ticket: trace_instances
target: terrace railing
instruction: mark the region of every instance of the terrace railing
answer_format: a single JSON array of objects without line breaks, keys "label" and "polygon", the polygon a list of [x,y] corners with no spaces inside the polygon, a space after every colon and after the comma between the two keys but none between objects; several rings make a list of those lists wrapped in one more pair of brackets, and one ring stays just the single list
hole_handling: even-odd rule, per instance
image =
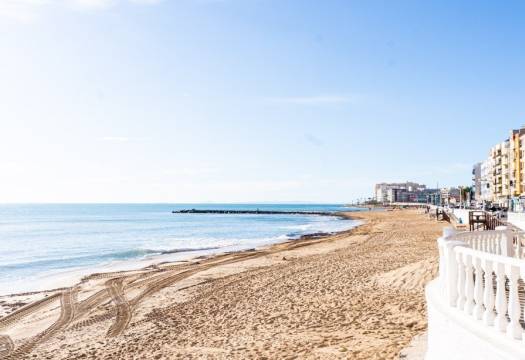
[{"label": "terrace railing", "polygon": [[440,256],[439,282],[448,305],[479,321],[480,326],[492,327],[495,331],[504,333],[509,337],[516,340],[521,340],[525,329],[523,319],[525,308],[525,263],[522,243],[524,239],[523,234],[513,232],[503,228],[496,230],[460,233],[456,233],[451,229],[447,229],[443,237],[438,240],[438,244]]}]

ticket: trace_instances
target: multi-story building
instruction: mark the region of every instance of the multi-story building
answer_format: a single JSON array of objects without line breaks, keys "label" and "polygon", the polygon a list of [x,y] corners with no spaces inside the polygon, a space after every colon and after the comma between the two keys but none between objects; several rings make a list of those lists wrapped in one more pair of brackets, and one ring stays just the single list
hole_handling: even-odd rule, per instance
[{"label": "multi-story building", "polygon": [[481,201],[481,192],[482,188],[481,179],[481,172],[482,162],[475,164],[472,171],[472,178],[474,190],[474,199],[477,203]]},{"label": "multi-story building", "polygon": [[521,212],[525,207],[525,145],[525,126],[520,129],[518,130],[512,130],[509,139],[511,146],[511,191],[511,196],[510,207]]},{"label": "multi-story building", "polygon": [[511,185],[511,164],[512,154],[509,138],[503,142],[498,144],[492,148],[490,154],[492,161],[493,169],[492,167],[493,202],[501,206],[508,206],[509,200],[512,194]]},{"label": "multi-story building", "polygon": [[479,205],[484,205],[492,202],[493,198],[491,186],[492,186],[492,163],[491,159],[487,159],[481,163],[480,170],[480,199],[476,199]]},{"label": "multi-story building", "polygon": [[414,202],[425,203],[429,200],[429,195],[437,190],[427,189],[425,185],[412,182],[407,182],[405,183],[384,183],[376,184],[374,189],[376,201],[383,203],[406,202]]},{"label": "multi-story building", "polygon": [[441,201],[443,205],[452,205],[459,204],[461,201],[461,190],[458,188],[452,187],[450,188],[444,188],[440,189],[441,197]]},{"label": "multi-story building", "polygon": [[412,182],[406,182],[404,183],[382,183],[376,184],[374,189],[375,197],[376,201],[383,203],[390,202],[398,202],[397,198],[399,197],[401,192],[416,192],[425,190],[427,186]]},{"label": "multi-story building", "polygon": [[514,209],[525,209],[525,126],[520,129],[516,130],[511,130],[509,138],[491,148],[488,158],[480,164],[475,165],[473,171],[473,183],[475,190],[477,204],[493,204]]}]

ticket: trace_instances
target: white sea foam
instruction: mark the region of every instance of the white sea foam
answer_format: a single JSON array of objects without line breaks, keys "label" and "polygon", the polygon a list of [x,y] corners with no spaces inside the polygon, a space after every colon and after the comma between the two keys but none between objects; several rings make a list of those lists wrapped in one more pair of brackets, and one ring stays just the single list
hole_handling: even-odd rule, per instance
[{"label": "white sea foam", "polygon": [[[253,216],[219,215],[173,215],[170,210],[193,207],[181,205],[22,205],[14,207],[0,206],[0,218],[11,225],[0,228],[0,294],[40,290],[59,286],[70,285],[86,275],[95,272],[136,269],[162,261],[178,261],[198,256],[230,251],[236,251],[263,246],[296,238],[309,233],[342,231],[356,225],[356,221],[345,221],[335,217],[291,215]],[[255,208],[274,210],[326,211],[327,209],[337,211],[340,207],[328,206],[258,205],[222,205],[226,208],[240,209]]]}]

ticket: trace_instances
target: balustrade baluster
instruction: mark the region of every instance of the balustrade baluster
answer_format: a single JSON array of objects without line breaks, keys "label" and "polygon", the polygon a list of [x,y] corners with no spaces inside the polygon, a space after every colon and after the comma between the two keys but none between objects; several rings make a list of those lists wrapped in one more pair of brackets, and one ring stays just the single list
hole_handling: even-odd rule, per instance
[{"label": "balustrade baluster", "polygon": [[465,271],[465,267],[463,259],[463,255],[460,251],[456,255],[458,269],[458,292],[457,307],[460,311],[464,309],[465,301],[465,276],[466,278]]},{"label": "balustrade baluster", "polygon": [[484,236],[480,236],[478,240],[478,246],[477,250],[479,250],[483,251],[483,246],[485,242],[485,238]]},{"label": "balustrade baluster", "polygon": [[475,270],[475,276],[474,297],[475,301],[474,312],[474,316],[477,320],[481,320],[483,316],[484,309],[483,304],[483,271],[481,265],[481,260],[478,258],[474,258],[473,263]]},{"label": "balustrade baluster", "polygon": [[472,256],[468,254],[464,254],[463,258],[465,263],[465,272],[466,276],[465,281],[465,292],[466,300],[464,310],[466,314],[471,315],[474,307],[474,286],[473,273],[472,260]]},{"label": "balustrade baluster", "polygon": [[488,260],[483,260],[482,264],[485,276],[484,295],[484,303],[485,311],[483,315],[483,319],[485,323],[490,326],[494,325],[495,314],[494,309],[495,300],[494,297],[493,281],[492,262]]},{"label": "balustrade baluster", "polygon": [[444,290],[445,287],[446,275],[445,263],[444,250],[444,246],[441,239],[438,240],[439,261],[439,275],[441,286]]},{"label": "balustrade baluster", "polygon": [[496,326],[499,331],[504,332],[507,330],[508,322],[506,315],[507,313],[507,298],[505,288],[506,277],[505,272],[505,268],[503,264],[497,263],[495,269],[497,282],[496,297],[496,313],[497,311],[495,322],[496,322]]},{"label": "balustrade baluster", "polygon": [[507,335],[512,338],[520,340],[522,337],[522,330],[521,326],[519,322],[521,314],[521,309],[518,296],[518,290],[519,268],[511,265],[506,265],[506,273],[509,279],[509,290],[508,309],[508,313],[510,320],[510,322],[507,327]]}]

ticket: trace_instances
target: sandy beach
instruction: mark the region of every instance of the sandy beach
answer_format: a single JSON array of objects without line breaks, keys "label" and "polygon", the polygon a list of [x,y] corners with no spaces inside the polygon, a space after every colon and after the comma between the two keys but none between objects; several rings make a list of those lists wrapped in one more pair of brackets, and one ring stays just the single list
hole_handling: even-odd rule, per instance
[{"label": "sandy beach", "polygon": [[395,359],[413,337],[426,331],[424,284],[435,276],[437,269],[437,253],[436,240],[444,225],[429,219],[418,210],[395,211],[350,213],[351,218],[364,220],[364,225],[349,231],[326,237],[312,237],[271,246],[266,248],[193,260],[188,262],[159,264],[142,270],[91,275],[74,287],[49,292],[0,297],[4,317],[0,318],[0,358],[5,359],[339,359]]}]

